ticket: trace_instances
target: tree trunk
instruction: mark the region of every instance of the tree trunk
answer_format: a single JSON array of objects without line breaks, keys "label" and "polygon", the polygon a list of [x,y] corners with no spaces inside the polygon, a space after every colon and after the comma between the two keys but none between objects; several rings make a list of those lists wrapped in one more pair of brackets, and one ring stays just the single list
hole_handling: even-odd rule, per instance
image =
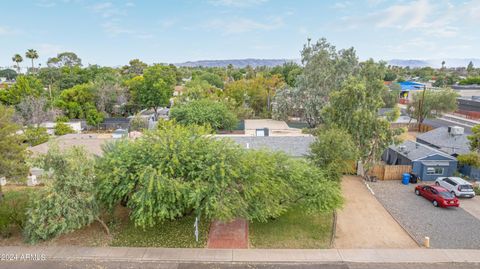
[{"label": "tree trunk", "polygon": [[107,235],[110,237],[110,231],[107,225],[98,217],[96,217],[96,221],[100,223],[103,227]]}]

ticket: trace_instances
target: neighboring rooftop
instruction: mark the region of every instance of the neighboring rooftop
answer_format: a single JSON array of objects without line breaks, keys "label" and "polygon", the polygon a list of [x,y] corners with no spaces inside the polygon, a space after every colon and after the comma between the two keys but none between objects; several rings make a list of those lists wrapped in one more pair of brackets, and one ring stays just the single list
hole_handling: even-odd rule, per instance
[{"label": "neighboring rooftop", "polygon": [[389,147],[391,149],[395,151],[399,154],[407,158],[412,161],[436,154],[443,156],[450,159],[456,159],[451,156],[433,148],[420,143],[418,143],[413,141],[407,140],[401,144],[397,145],[393,145]]},{"label": "neighboring rooftop", "polygon": [[102,145],[108,142],[108,141],[112,141],[111,134],[101,135],[103,134],[68,134],[52,139],[51,141],[29,148],[29,150],[33,152],[34,155],[41,154],[46,154],[52,142],[57,143],[61,150],[65,150],[70,148],[74,146],[80,146],[84,148],[88,153],[99,156],[103,155],[102,149]]},{"label": "neighboring rooftop", "polygon": [[245,135],[250,136],[255,136],[255,130],[258,129],[269,128],[269,136],[311,136],[307,134],[303,134],[301,129],[297,128],[290,128],[285,121],[280,121],[268,119],[250,119],[244,121]]},{"label": "neighboring rooftop", "polygon": [[230,139],[242,146],[242,147],[250,149],[268,149],[274,151],[282,151],[291,156],[296,157],[302,157],[308,155],[310,151],[310,144],[316,139],[312,136],[250,136],[220,135],[215,138],[221,138]]},{"label": "neighboring rooftop", "polygon": [[469,152],[469,141],[466,134],[460,134],[454,135],[450,133],[448,127],[439,127],[428,132],[421,134],[417,136],[417,141],[421,143],[429,145],[440,150],[441,151],[450,155],[457,154],[464,154]]}]

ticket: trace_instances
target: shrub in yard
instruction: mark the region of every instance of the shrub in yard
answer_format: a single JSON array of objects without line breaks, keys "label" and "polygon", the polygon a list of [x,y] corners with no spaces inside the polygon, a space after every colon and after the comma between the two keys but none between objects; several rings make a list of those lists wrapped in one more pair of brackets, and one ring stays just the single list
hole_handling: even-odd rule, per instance
[{"label": "shrub in yard", "polygon": [[209,99],[202,99],[198,100],[195,100],[172,108],[170,112],[170,117],[178,122],[178,123],[186,125],[194,124],[201,125],[209,125],[216,130],[220,129],[231,130],[237,125],[238,120],[233,112],[229,110],[225,103]]},{"label": "shrub in yard", "polygon": [[74,133],[74,131],[70,126],[63,122],[57,122],[54,128],[54,131],[55,135],[59,136],[67,134]]},{"label": "shrub in yard", "polygon": [[25,139],[27,144],[31,146],[35,146],[46,142],[49,140],[49,134],[47,133],[47,129],[42,127],[35,127],[29,126],[24,132]]},{"label": "shrub in yard", "polygon": [[357,160],[358,153],[350,134],[341,129],[335,128],[329,128],[327,129],[320,129],[315,132],[316,138],[310,147],[311,152],[309,158],[313,163],[326,172],[329,179],[335,180],[339,180],[342,174],[345,173],[352,172],[352,161]]},{"label": "shrub in yard", "polygon": [[480,186],[476,186],[475,188],[474,186],[474,191],[476,195],[480,195]]},{"label": "shrub in yard", "polygon": [[144,136],[134,141],[124,140],[105,146],[103,158],[98,159],[97,166],[99,197],[111,209],[125,200],[131,211],[130,216],[137,226],[151,227],[168,219],[173,219],[192,214],[210,219],[230,220],[238,217],[263,221],[280,216],[293,205],[300,205],[310,212],[329,211],[339,206],[342,200],[338,183],[327,180],[323,172],[306,161],[292,159],[284,154],[265,151],[249,151],[226,139],[217,139],[209,135],[211,130],[196,125],[184,126],[170,121],[166,122],[160,121],[157,130],[146,132]]},{"label": "shrub in yard", "polygon": [[31,190],[27,189],[20,190],[14,190],[5,192],[4,200],[0,204],[0,235],[4,237],[10,237],[12,229],[23,229],[25,224],[26,218],[26,209]]},{"label": "shrub in yard", "polygon": [[89,224],[95,220],[98,220],[99,210],[95,196],[94,177],[95,179],[94,166],[94,162],[82,148],[73,148],[63,153],[58,148],[54,147],[45,155],[40,157],[35,161],[38,167],[50,172],[43,178],[46,182],[46,186],[33,195],[30,201],[27,213],[28,218],[26,223],[25,230],[26,239],[32,243],[42,240],[46,240],[77,229]]}]

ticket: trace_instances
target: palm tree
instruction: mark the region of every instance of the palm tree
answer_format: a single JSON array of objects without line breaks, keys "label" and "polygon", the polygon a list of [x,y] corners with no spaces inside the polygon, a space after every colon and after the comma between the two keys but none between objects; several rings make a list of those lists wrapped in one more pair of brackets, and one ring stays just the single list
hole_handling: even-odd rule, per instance
[{"label": "palm tree", "polygon": [[12,61],[16,63],[17,71],[17,73],[20,73],[20,65],[19,65],[23,60],[22,56],[20,54],[16,54],[12,57]]},{"label": "palm tree", "polygon": [[34,59],[38,59],[39,56],[36,50],[32,49],[28,49],[25,55],[27,59],[28,58],[31,59],[32,65],[32,73],[34,69]]}]

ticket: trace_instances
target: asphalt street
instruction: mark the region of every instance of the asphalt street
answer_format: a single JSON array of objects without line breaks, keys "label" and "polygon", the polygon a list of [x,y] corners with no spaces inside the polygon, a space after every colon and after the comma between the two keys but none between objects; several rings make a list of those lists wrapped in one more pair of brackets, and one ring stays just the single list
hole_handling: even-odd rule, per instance
[{"label": "asphalt street", "polygon": [[66,268],[75,269],[111,269],[115,268],[128,269],[134,269],[138,268],[147,269],[258,269],[298,269],[390,269],[461,269],[480,268],[480,264],[470,263],[431,263],[427,264],[421,263],[352,263],[310,263],[306,264],[296,263],[283,263],[279,264],[274,263],[270,264],[262,263],[254,264],[256,263],[169,263],[147,262],[127,262],[123,261],[119,262],[109,261],[110,262],[93,261],[85,262],[77,261],[65,262],[46,261],[42,262],[18,262],[0,263],[0,269],[28,269],[32,268],[39,269],[62,269]]}]

